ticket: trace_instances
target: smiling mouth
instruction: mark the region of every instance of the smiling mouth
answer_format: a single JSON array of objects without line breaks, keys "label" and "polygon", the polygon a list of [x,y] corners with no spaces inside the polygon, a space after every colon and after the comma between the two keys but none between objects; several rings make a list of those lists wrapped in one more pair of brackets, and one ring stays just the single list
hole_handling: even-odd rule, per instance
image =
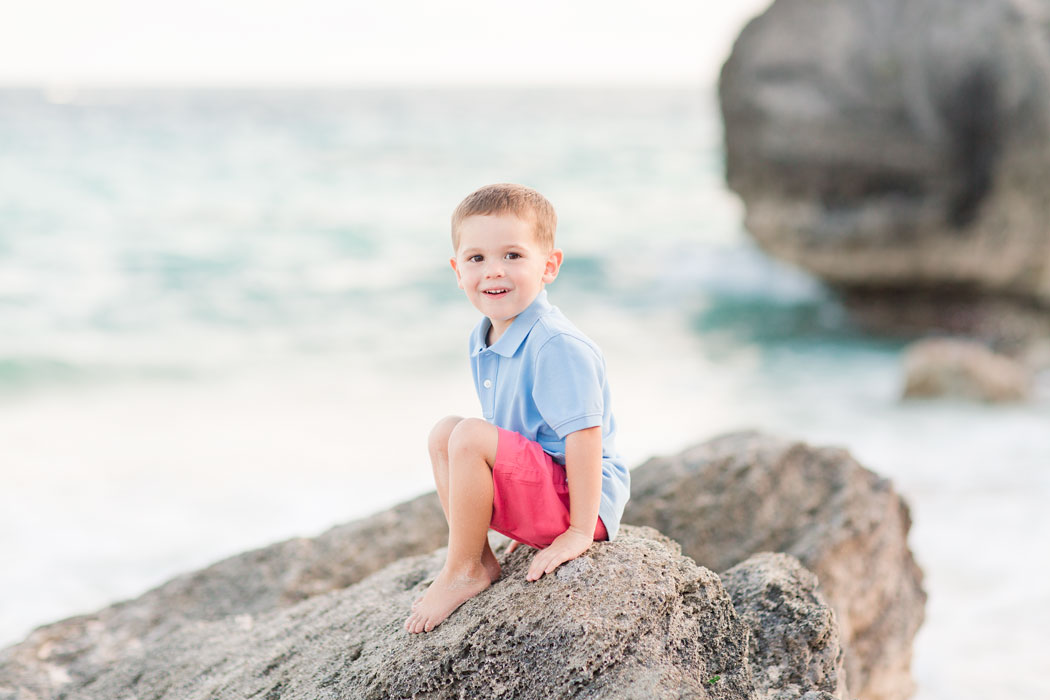
[{"label": "smiling mouth", "polygon": [[498,296],[506,293],[510,290],[506,289],[494,289],[490,290],[484,290],[484,295],[494,296]]}]

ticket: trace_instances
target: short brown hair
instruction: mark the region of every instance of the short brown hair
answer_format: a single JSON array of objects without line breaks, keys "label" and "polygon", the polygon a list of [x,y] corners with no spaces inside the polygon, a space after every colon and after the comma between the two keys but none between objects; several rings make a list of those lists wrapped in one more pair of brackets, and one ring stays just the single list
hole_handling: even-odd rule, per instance
[{"label": "short brown hair", "polygon": [[557,218],[553,205],[539,192],[524,185],[507,183],[500,183],[481,187],[466,197],[455,209],[451,218],[451,231],[453,248],[458,250],[459,238],[458,229],[463,220],[474,215],[512,214],[525,221],[531,220],[534,226],[535,240],[547,250],[553,249]]}]

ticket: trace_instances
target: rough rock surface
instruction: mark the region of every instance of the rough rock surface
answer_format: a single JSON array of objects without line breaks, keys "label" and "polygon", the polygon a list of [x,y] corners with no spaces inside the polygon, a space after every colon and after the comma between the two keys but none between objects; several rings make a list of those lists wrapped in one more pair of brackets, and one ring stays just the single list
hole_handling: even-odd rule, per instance
[{"label": "rough rock surface", "polygon": [[761,698],[798,697],[807,692],[822,691],[833,697],[847,698],[843,657],[834,614],[819,592],[817,578],[792,557],[784,554],[762,553],[753,556],[722,574],[722,583],[731,594],[734,607],[751,631],[749,657],[753,669],[756,688]]},{"label": "rough rock surface", "polygon": [[[440,570],[445,550],[401,560],[356,585],[271,611],[193,622],[157,634],[156,628],[107,664],[89,655],[47,647],[46,629],[0,655],[0,699],[59,696],[71,700],[238,698],[452,698],[475,697],[528,698],[670,698],[755,699],[769,697],[755,691],[748,655],[749,632],[717,575],[682,556],[677,545],[651,529],[626,526],[614,543],[598,543],[586,554],[533,584],[524,580],[531,553],[525,547],[506,558],[504,578],[462,606],[431,634],[409,635],[400,628],[410,606]],[[784,598],[816,601],[813,580],[795,567],[766,562],[739,576],[744,596],[782,584],[789,589]],[[831,650],[822,668],[792,676],[791,696],[824,688],[834,655]],[[804,630],[822,613],[806,609],[796,623]],[[795,680],[809,673],[816,682],[797,688]],[[799,648],[810,649],[812,640],[804,634]],[[822,619],[832,618],[826,607]]]},{"label": "rough rock surface", "polygon": [[[819,575],[824,596],[835,606],[841,626],[839,637],[850,646],[847,658],[850,688],[871,688],[866,700],[900,698],[911,684],[908,668],[912,638],[922,619],[920,575],[906,548],[907,510],[888,484],[858,466],[842,450],[820,450],[757,434],[742,434],[718,439],[670,459],[653,460],[633,472],[634,486],[627,522],[650,524],[660,520],[686,547],[686,552],[716,570],[725,570],[759,551],[788,551]],[[337,527],[312,540],[296,539],[237,556],[174,580],[132,601],[40,628],[23,643],[0,653],[0,700],[8,700],[2,688],[24,688],[17,700],[30,700],[29,688],[49,688],[67,678],[84,678],[144,652],[155,641],[221,623],[233,631],[255,625],[260,616],[277,616],[315,598],[342,595],[340,590],[399,558],[433,550],[446,542],[444,520],[436,495],[430,494],[367,519]],[[776,700],[794,698],[791,688],[779,688]],[[804,696],[808,700],[824,696],[829,691],[814,689]]]},{"label": "rough rock surface", "polygon": [[430,493],[369,517],[332,528],[314,538],[296,538],[225,559],[209,567],[179,576],[135,599],[41,628],[26,640],[43,652],[44,667],[61,679],[67,660],[75,659],[89,667],[101,668],[141,649],[142,639],[159,638],[192,622],[219,620],[240,614],[249,620],[251,615],[290,606],[305,599],[349,586],[402,557],[431,552],[447,543],[447,527],[436,493]]},{"label": "rough rock surface", "polygon": [[903,394],[904,398],[926,398],[949,397],[991,402],[1019,401],[1027,398],[1031,390],[1033,379],[1030,372],[1020,362],[991,351],[981,343],[967,340],[940,338],[919,341],[908,348],[905,357],[906,380]]},{"label": "rough rock surface", "polygon": [[925,600],[921,573],[906,543],[911,520],[907,506],[888,481],[863,468],[843,448],[822,448],[752,432],[740,432],[713,439],[672,457],[652,459],[632,471],[632,495],[623,522],[654,527],[680,543],[684,553],[714,571],[725,571],[755,553],[767,551],[789,553],[819,577],[821,591],[836,612],[843,647],[850,695],[868,700],[905,700],[913,691],[910,667],[913,639],[923,619]]},{"label": "rough rock surface", "polygon": [[[722,71],[719,89],[725,128],[728,185],[745,200],[747,228],[766,251],[800,265],[845,291],[858,307],[877,306],[865,319],[883,325],[945,322],[948,332],[1026,333],[1025,324],[1036,323],[1044,335],[1050,325],[1050,200],[1045,193],[1050,170],[1050,4],[1048,0],[777,0],[741,32]],[[1018,308],[1017,322],[1000,322],[1004,300]],[[995,299],[990,305],[973,301],[979,298]],[[893,304],[877,303],[889,295]]]}]

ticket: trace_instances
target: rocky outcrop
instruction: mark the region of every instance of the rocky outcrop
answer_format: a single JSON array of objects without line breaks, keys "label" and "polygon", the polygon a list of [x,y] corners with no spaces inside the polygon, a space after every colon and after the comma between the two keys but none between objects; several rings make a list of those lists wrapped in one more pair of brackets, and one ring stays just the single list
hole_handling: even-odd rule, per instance
[{"label": "rocky outcrop", "polygon": [[[907,549],[907,509],[888,483],[860,467],[843,450],[814,448],[752,432],[722,437],[668,459],[653,460],[633,471],[633,496],[625,521],[662,527],[704,566],[722,572],[762,551],[788,552],[819,576],[820,592],[813,592],[814,580],[787,562],[769,566],[761,557],[724,574],[735,612],[752,628],[750,666],[756,698],[825,700],[842,689],[844,661],[850,694],[872,700],[903,699],[911,683],[908,667],[912,638],[922,619],[921,577]],[[340,526],[312,539],[295,539],[232,558],[174,580],[132,601],[38,629],[23,643],[0,653],[0,700],[29,700],[63,687],[69,698],[95,698],[138,677],[139,698],[164,696],[148,688],[169,688],[167,697],[190,697],[204,687],[215,697],[232,697],[249,687],[276,697],[296,697],[289,688],[308,688],[319,698],[339,695],[329,688],[358,688],[360,666],[339,670],[383,640],[354,636],[359,624],[396,632],[411,600],[441,563],[441,555],[403,560],[445,544],[445,524],[436,495],[430,494],[370,518]],[[596,548],[585,559],[564,568],[558,577],[591,576],[589,566],[626,571],[641,556],[646,567],[693,571],[683,564],[659,563],[675,548],[653,533],[633,533]],[[647,670],[606,670],[593,678],[621,679],[627,688],[661,688],[679,677],[649,656]],[[532,590],[512,578],[531,554],[523,547],[506,564],[507,579],[491,589],[509,591],[500,611],[512,609],[514,597]],[[459,668],[463,657],[482,663],[477,646],[446,655],[426,651],[444,674]],[[609,609],[579,608],[560,630],[570,640],[576,614],[593,622],[587,634],[604,625]],[[534,636],[566,611],[556,596],[539,624],[533,617]],[[485,622],[470,629],[474,639],[495,623],[509,635],[505,620],[484,607]],[[686,666],[702,676],[711,668],[690,660],[693,648],[683,641]],[[820,600],[830,601],[840,628],[833,632]],[[622,553],[618,545],[629,540],[649,553]],[[703,682],[695,697],[721,697]],[[567,682],[588,689],[586,671]],[[658,643],[651,640],[640,646],[632,643],[625,656]],[[318,650],[306,652],[306,640],[320,640]],[[703,658],[723,652],[704,647]],[[388,677],[378,670],[370,683]],[[297,627],[313,619],[318,626]]]},{"label": "rocky outcrop", "polygon": [[[531,555],[526,547],[505,558],[504,577],[485,592],[468,601],[431,634],[409,635],[400,626],[411,605],[441,568],[445,550],[401,560],[353,586],[270,611],[188,623],[160,634],[150,632],[105,665],[87,654],[63,654],[46,644],[46,628],[0,657],[0,699],[58,696],[77,700],[125,698],[309,698],[495,697],[508,698],[699,698],[749,700],[772,698],[827,698],[840,669],[832,612],[820,602],[814,577],[785,556],[744,563],[728,576],[726,588],[715,574],[682,556],[677,545],[651,529],[626,526],[615,542],[595,544],[588,553],[535,583],[524,580]],[[768,630],[750,629],[749,624],[770,625]],[[771,664],[769,669],[755,667],[755,661]]]},{"label": "rocky outcrop", "polygon": [[[1050,171],[1050,5],[1046,0],[838,0],[777,0],[741,32],[721,73],[719,91],[725,127],[728,184],[745,201],[745,226],[767,252],[802,266],[839,288],[867,321],[889,327],[930,324],[950,332],[974,331],[1005,336],[1047,333],[1050,323],[1050,200],[1045,193]],[[1013,310],[1006,322],[1001,311],[1003,301]]]},{"label": "rocky outcrop", "polygon": [[653,459],[632,471],[632,497],[623,520],[654,527],[681,544],[683,552],[708,568],[723,572],[757,552],[784,552],[796,558],[819,578],[821,591],[836,613],[843,647],[850,695],[868,700],[905,700],[913,691],[910,669],[912,642],[923,619],[925,600],[921,573],[906,543],[911,520],[907,506],[888,481],[863,468],[844,449],[811,447],[803,443],[750,432],[726,435],[686,450],[674,457]]},{"label": "rocky outcrop", "polygon": [[982,344],[967,340],[940,338],[919,341],[908,348],[905,358],[906,379],[903,398],[930,398],[947,397],[990,402],[1020,401],[1028,397],[1032,386],[1032,376],[1025,366],[1014,359],[992,352]]},{"label": "rocky outcrop", "polygon": [[[144,639],[163,637],[194,622],[216,621],[234,617],[249,619],[254,615],[292,606],[310,597],[347,587],[403,557],[431,552],[447,543],[447,526],[436,493],[430,493],[369,517],[335,527],[314,538],[296,538],[231,557],[206,568],[179,576],[135,599],[115,604],[92,614],[80,616],[41,628],[26,641],[42,661],[40,668],[61,681],[72,662],[87,668],[103,668],[141,649]],[[0,671],[0,690],[5,685]]]}]

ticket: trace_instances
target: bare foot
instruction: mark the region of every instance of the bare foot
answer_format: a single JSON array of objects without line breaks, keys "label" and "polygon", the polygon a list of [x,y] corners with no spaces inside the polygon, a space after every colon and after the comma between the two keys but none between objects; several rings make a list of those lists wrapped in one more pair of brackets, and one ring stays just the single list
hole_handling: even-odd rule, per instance
[{"label": "bare foot", "polygon": [[[486,543],[482,556],[481,563],[488,575],[490,583],[495,583],[501,577],[501,567],[495,555]],[[424,599],[425,595],[416,599],[411,606],[413,611],[417,609]]]},{"label": "bare foot", "polygon": [[471,570],[451,572],[445,566],[420,600],[414,605],[411,613],[404,623],[404,627],[409,633],[429,632],[442,622],[461,604],[488,588],[491,584],[487,569],[480,565]]}]

